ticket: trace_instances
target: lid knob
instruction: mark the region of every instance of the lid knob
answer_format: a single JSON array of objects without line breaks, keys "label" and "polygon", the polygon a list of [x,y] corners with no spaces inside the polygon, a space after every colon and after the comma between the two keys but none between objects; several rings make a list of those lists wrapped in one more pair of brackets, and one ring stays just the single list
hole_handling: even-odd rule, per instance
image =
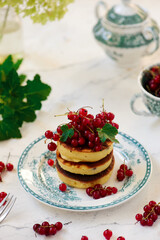
[{"label": "lid knob", "polygon": [[131,0],[122,0],[123,4],[127,5],[130,4]]}]

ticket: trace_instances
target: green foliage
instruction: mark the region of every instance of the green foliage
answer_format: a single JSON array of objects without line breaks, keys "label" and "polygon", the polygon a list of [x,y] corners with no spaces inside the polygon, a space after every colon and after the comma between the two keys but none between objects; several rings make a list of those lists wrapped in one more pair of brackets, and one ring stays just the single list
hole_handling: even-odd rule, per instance
[{"label": "green foliage", "polygon": [[106,123],[102,129],[98,128],[97,129],[98,134],[101,141],[102,142],[104,142],[108,139],[112,141],[112,142],[119,143],[119,141],[114,137],[118,134],[118,130],[110,124],[107,123],[107,125]]},{"label": "green foliage", "polygon": [[57,19],[61,19],[67,11],[68,9],[67,10],[68,5],[74,1],[75,0],[4,0],[0,1],[0,7],[3,7],[7,5],[13,7],[18,14],[22,14],[23,17],[28,16],[32,19],[34,23],[39,23],[44,24],[48,21],[53,21]]},{"label": "green foliage", "polygon": [[61,137],[60,140],[60,141],[65,142],[66,142],[67,138],[69,137],[70,138],[74,135],[74,131],[73,128],[68,128],[68,126],[66,125],[62,125],[61,128],[62,132],[63,132]]},{"label": "green foliage", "polygon": [[0,120],[0,141],[5,140],[11,138],[20,138],[21,134],[19,129],[22,125],[24,121],[27,122],[33,122],[36,118],[35,110],[41,110],[41,101],[46,100],[51,91],[51,87],[46,84],[42,83],[39,75],[35,75],[33,80],[28,80],[25,83],[26,75],[18,75],[17,70],[22,62],[22,59],[14,63],[11,56],[7,56],[9,57],[0,65],[0,116],[3,120]]}]

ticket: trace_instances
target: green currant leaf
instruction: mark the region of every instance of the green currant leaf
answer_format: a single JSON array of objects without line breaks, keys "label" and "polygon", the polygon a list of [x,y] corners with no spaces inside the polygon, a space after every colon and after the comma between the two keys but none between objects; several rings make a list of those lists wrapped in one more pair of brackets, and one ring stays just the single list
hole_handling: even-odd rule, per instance
[{"label": "green currant leaf", "polygon": [[68,126],[66,125],[62,125],[61,128],[62,132],[63,132],[61,137],[60,140],[60,141],[65,142],[66,142],[66,141],[68,137],[71,138],[74,134],[74,129],[72,128],[68,128]]},{"label": "green currant leaf", "polygon": [[17,124],[13,118],[9,118],[8,120],[7,118],[5,119],[0,121],[0,141],[5,140],[12,138],[21,138],[21,135],[18,124]]},{"label": "green currant leaf", "polygon": [[110,124],[107,123],[107,125],[106,123],[102,129],[98,128],[97,129],[98,135],[102,143],[103,141],[103,143],[108,139],[112,141],[112,142],[119,143],[119,141],[114,137],[118,134],[118,130]]}]

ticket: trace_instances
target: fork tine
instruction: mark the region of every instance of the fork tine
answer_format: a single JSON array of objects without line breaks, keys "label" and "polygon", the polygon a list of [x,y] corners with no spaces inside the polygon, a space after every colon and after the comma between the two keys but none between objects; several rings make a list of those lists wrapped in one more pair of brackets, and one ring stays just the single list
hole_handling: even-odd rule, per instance
[{"label": "fork tine", "polygon": [[5,208],[7,210],[0,216],[0,224],[7,216],[11,210],[17,198],[16,197],[13,199],[13,195],[11,199],[13,199],[12,201],[10,201],[10,205],[7,205],[8,206],[8,208]]},{"label": "fork tine", "polygon": [[4,198],[0,204],[0,209],[2,207],[4,203],[8,198],[10,195],[10,194],[11,193],[7,194],[5,198]]},{"label": "fork tine", "polygon": [[0,212],[0,216],[2,214],[7,207],[11,201],[13,197],[13,195],[7,200],[6,204],[1,207]]}]

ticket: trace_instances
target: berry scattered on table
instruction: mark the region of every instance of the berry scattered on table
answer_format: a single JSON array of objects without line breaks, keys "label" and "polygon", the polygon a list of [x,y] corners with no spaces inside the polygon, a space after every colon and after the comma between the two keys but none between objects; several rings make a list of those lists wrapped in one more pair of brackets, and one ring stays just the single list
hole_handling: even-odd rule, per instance
[{"label": "berry scattered on table", "polygon": [[14,167],[13,164],[9,163],[7,163],[6,166],[7,171],[12,171]]},{"label": "berry scattered on table", "polygon": [[93,197],[95,199],[97,199],[108,196],[112,194],[116,194],[118,190],[117,189],[116,187],[112,187],[108,186],[109,187],[104,187],[100,184],[97,184],[93,187],[88,187],[86,190],[87,195]]},{"label": "berry scattered on table", "polygon": [[120,236],[116,239],[119,240],[124,240],[126,239],[122,236]]},{"label": "berry scattered on table", "polygon": [[[7,193],[5,192],[0,192],[0,204],[7,195]],[[4,204],[5,204],[5,203],[4,202]]]},{"label": "berry scattered on table", "polygon": [[118,170],[117,171],[117,179],[118,181],[122,181],[126,178],[124,177],[130,177],[134,174],[133,173],[132,169],[128,169],[128,166],[125,164],[121,164]]},{"label": "berry scattered on table", "polygon": [[113,233],[112,232],[110,229],[106,229],[103,233],[103,236],[107,239],[105,240],[110,240],[110,238],[111,238]]},{"label": "berry scattered on table", "polygon": [[87,236],[83,236],[82,235],[81,240],[88,240],[88,237]]},{"label": "berry scattered on table", "polygon": [[152,226],[157,219],[160,214],[160,202],[158,203],[154,202],[156,201],[151,200],[148,204],[143,207],[144,212],[142,213],[144,214],[137,213],[139,214],[136,214],[135,218],[137,221],[138,223],[139,221],[142,226]]},{"label": "berry scattered on table", "polygon": [[61,222],[57,222],[54,224],[50,224],[46,221],[44,222],[40,225],[41,224],[34,224],[33,226],[33,230],[37,233],[41,235],[47,235],[45,236],[54,235],[58,232],[56,231],[60,231],[62,229],[63,225]]},{"label": "berry scattered on table", "polygon": [[4,162],[0,161],[0,182],[2,182],[2,173],[6,171],[7,170],[8,171],[12,171],[14,169],[14,165],[11,163],[6,163],[6,164],[5,166]]}]

